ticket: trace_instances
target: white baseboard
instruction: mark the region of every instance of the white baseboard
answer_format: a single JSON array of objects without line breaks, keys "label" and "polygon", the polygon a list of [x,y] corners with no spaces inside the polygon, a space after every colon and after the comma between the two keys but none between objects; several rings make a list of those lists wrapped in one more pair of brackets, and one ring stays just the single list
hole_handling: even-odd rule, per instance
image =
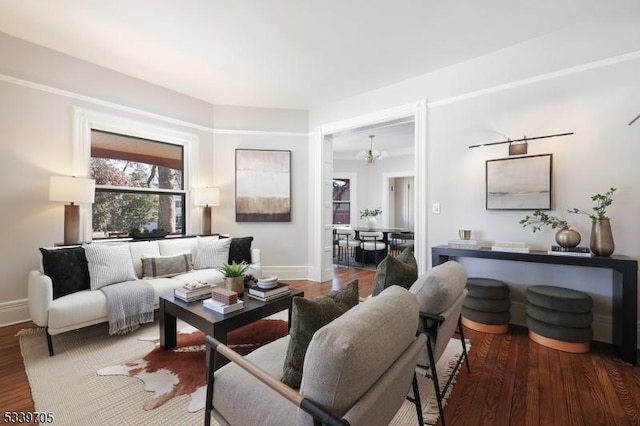
[{"label": "white baseboard", "polygon": [[265,276],[276,275],[279,279],[292,280],[308,280],[310,276],[310,272],[309,267],[305,266],[262,266],[262,274]]},{"label": "white baseboard", "polygon": [[19,323],[25,322],[30,320],[28,309],[27,298],[13,301],[0,303],[0,327],[8,326]]}]

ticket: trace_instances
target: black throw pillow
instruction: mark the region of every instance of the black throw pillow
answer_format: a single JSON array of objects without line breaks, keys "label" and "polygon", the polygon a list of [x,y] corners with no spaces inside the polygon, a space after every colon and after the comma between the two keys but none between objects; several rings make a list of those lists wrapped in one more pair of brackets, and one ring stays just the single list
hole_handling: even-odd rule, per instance
[{"label": "black throw pillow", "polygon": [[254,237],[249,237],[235,238],[235,237],[231,239],[228,262],[230,264],[234,262],[239,263],[243,261],[250,264],[251,263],[251,245]]},{"label": "black throw pillow", "polygon": [[52,279],[53,289],[53,300],[57,298],[83,290],[88,289],[90,280],[85,252],[82,247],[73,247],[51,250],[40,248],[42,259],[44,273]]}]

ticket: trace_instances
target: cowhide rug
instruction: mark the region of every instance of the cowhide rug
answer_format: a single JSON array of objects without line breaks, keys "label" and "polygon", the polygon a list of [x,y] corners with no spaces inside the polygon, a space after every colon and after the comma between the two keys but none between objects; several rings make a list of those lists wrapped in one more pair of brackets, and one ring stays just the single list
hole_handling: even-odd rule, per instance
[{"label": "cowhide rug", "polygon": [[[97,371],[99,376],[118,375],[136,377],[145,383],[145,390],[154,392],[154,396],[143,404],[143,410],[150,410],[160,406],[175,396],[187,395],[191,397],[188,412],[194,412],[204,408],[206,393],[206,368],[204,334],[195,328],[188,326],[179,332],[177,338],[177,348],[167,351],[159,347],[159,338],[146,338],[140,339],[155,342],[155,348],[144,357],[124,364],[104,368]],[[265,344],[284,336],[288,333],[287,321],[272,319],[262,319],[246,326],[230,332],[227,338],[227,345],[243,356]]]}]

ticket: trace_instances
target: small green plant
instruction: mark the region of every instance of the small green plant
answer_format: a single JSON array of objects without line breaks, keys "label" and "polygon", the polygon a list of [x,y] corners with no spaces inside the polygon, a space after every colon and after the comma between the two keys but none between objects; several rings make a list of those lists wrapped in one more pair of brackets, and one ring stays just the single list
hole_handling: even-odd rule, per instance
[{"label": "small green plant", "polygon": [[544,211],[537,209],[531,215],[527,215],[522,219],[518,222],[524,227],[531,226],[534,233],[540,230],[544,226],[548,226],[553,229],[559,228],[562,230],[567,229],[571,229],[567,221],[561,219],[556,216],[546,214]]},{"label": "small green plant", "polygon": [[237,264],[234,260],[231,264],[225,263],[218,269],[223,272],[226,277],[240,277],[247,270],[250,265],[244,261]]},{"label": "small green plant", "polygon": [[360,211],[360,217],[361,219],[369,217],[375,217],[381,214],[382,214],[382,212],[381,208],[372,209],[364,208],[366,209]]},{"label": "small green plant", "polygon": [[582,214],[586,215],[590,217],[593,223],[600,219],[607,219],[607,208],[612,204],[613,200],[613,195],[617,188],[611,187],[608,191],[603,194],[598,193],[590,197],[596,204],[592,209],[594,213],[590,213],[581,209],[573,208],[568,211],[571,213]]}]

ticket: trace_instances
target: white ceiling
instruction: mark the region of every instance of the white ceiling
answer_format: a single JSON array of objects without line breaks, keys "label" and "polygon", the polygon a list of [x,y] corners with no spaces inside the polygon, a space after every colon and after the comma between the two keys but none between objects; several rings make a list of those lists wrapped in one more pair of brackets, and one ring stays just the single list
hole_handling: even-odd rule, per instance
[{"label": "white ceiling", "polygon": [[412,0],[99,0],[2,0],[0,4],[0,31],[55,50],[215,104],[310,109],[460,62],[609,13],[616,12],[638,0],[494,0],[472,1]]}]

